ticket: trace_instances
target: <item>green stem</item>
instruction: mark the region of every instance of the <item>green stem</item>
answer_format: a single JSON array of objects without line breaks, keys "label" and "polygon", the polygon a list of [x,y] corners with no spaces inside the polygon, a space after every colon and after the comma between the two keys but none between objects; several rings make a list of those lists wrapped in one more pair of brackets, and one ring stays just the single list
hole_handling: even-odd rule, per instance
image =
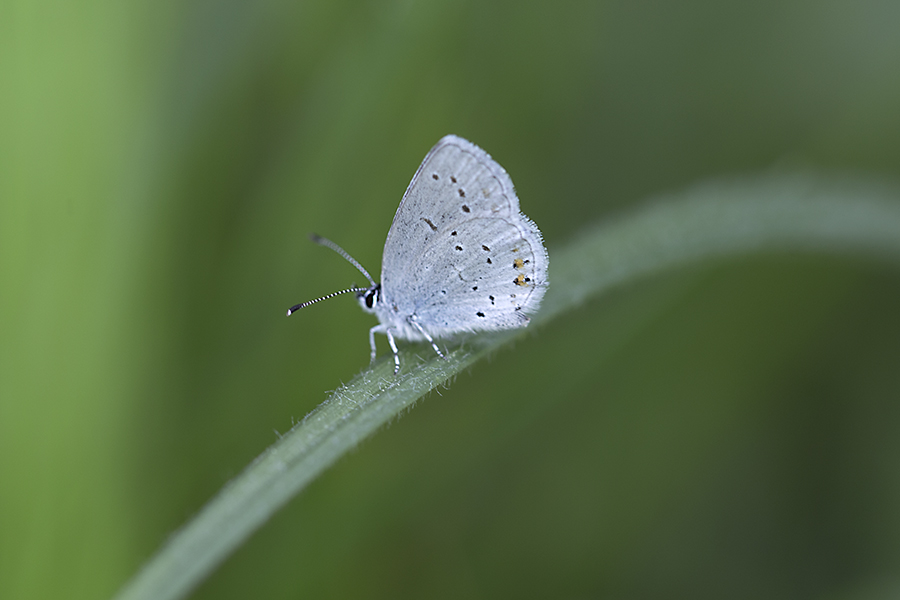
[{"label": "green stem", "polygon": [[[551,285],[534,327],[611,288],[664,269],[699,260],[761,251],[792,250],[860,253],[900,263],[900,194],[894,189],[862,181],[823,179],[805,175],[774,175],[754,179],[712,183],[660,199],[638,212],[591,229],[565,246],[551,249]],[[403,371],[394,377],[391,360],[382,360],[337,391],[236,477],[166,544],[121,591],[117,598],[165,600],[184,597],[283,505],[344,454],[427,393],[519,334],[515,332],[483,337],[449,353],[446,360],[433,359],[420,363],[411,351],[402,351]]]}]

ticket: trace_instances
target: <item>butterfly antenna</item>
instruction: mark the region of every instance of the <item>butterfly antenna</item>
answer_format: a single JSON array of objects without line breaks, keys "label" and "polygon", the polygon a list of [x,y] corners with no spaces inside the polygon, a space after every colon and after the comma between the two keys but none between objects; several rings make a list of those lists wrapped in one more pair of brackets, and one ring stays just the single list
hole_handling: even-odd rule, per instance
[{"label": "butterfly antenna", "polygon": [[308,301],[291,307],[287,312],[287,317],[301,309],[323,300],[326,300],[339,295],[352,292],[358,293],[367,291],[370,288],[351,288],[332,293],[325,296]]},{"label": "butterfly antenna", "polygon": [[361,264],[357,261],[338,245],[331,241],[314,233],[309,236],[313,242],[331,249],[340,255],[357,268],[368,280],[373,286],[377,285],[376,283],[367,271],[363,268]]}]

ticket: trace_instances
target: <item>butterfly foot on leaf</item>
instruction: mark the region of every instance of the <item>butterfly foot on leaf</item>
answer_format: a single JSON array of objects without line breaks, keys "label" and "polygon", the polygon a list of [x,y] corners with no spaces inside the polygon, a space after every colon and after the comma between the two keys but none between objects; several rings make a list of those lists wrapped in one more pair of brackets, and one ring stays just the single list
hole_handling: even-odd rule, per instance
[{"label": "butterfly foot on leaf", "polygon": [[390,328],[386,328],[384,332],[385,333],[392,351],[395,365],[394,372],[395,377],[399,372],[400,368],[400,364],[399,353],[395,340]]},{"label": "butterfly foot on leaf", "polygon": [[395,377],[399,375],[400,369],[400,365],[399,354],[395,353],[394,354],[393,356],[394,360],[394,369],[393,373]]}]

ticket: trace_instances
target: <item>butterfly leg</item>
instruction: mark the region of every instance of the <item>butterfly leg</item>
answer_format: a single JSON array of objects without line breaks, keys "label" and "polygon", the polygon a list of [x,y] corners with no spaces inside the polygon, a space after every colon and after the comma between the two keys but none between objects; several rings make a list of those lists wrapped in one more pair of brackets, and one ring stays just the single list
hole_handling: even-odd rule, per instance
[{"label": "butterfly leg", "polygon": [[394,374],[396,375],[399,373],[400,367],[399,353],[393,336],[389,327],[384,330],[390,346],[393,352],[395,365]]},{"label": "butterfly leg", "polygon": [[437,345],[431,335],[429,335],[419,323],[414,314],[408,318],[408,322],[420,333],[424,336],[426,340],[430,343],[434,350],[440,358],[445,359],[446,358]]},{"label": "butterfly leg", "polygon": [[377,352],[375,342],[375,333],[382,333],[386,335],[393,354],[395,366],[394,372],[395,376],[399,372],[400,368],[399,352],[393,334],[391,333],[391,329],[383,324],[380,324],[369,329],[369,338],[371,350],[371,357],[370,364],[375,361]]},{"label": "butterfly leg", "polygon": [[373,327],[369,331],[369,337],[371,352],[370,360],[370,364],[376,360],[377,350],[375,340],[375,332],[382,332],[382,325],[378,325]]}]

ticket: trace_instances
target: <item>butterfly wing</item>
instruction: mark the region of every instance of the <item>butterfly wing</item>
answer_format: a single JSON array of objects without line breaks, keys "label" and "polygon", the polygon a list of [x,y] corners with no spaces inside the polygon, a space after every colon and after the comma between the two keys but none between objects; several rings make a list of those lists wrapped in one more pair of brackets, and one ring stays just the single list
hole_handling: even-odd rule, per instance
[{"label": "butterfly wing", "polygon": [[436,338],[466,331],[505,329],[527,325],[527,314],[536,312],[547,285],[548,258],[537,226],[522,214],[509,175],[487,153],[464,139],[450,135],[441,139],[427,155],[412,180],[395,215],[385,246],[382,269],[382,290],[385,309],[402,319],[413,314],[423,328]]}]

